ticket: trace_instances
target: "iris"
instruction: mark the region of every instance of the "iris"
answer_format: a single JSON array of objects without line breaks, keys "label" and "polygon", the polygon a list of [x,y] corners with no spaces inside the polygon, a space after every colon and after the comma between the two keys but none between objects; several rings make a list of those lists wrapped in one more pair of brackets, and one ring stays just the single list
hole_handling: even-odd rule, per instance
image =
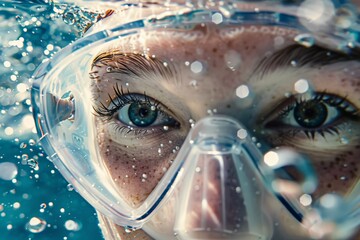
[{"label": "iris", "polygon": [[139,127],[146,127],[151,125],[157,119],[158,111],[155,106],[147,102],[143,103],[139,102],[135,103],[133,103],[129,105],[128,111],[128,115],[131,122],[135,125]]},{"label": "iris", "polygon": [[327,113],[327,108],[323,103],[316,100],[311,100],[303,102],[296,104],[296,105],[294,109],[294,117],[298,124],[303,127],[308,128],[317,128],[321,126],[325,121],[327,119],[328,111]]}]

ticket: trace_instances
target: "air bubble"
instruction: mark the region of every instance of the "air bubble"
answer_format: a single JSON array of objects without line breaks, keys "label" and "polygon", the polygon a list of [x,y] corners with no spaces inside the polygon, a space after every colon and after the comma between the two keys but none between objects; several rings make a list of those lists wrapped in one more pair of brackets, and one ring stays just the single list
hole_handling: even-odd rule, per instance
[{"label": "air bubble", "polygon": [[29,165],[29,167],[35,169],[33,170],[38,170],[38,162],[32,158],[27,160],[27,165]]},{"label": "air bubble", "polygon": [[74,189],[73,185],[72,184],[68,184],[67,187],[68,192],[69,191],[73,191]]},{"label": "air bubble", "polygon": [[70,12],[66,12],[63,16],[63,21],[67,24],[71,25],[75,24],[76,21],[74,13]]},{"label": "air bubble", "polygon": [[0,177],[1,179],[9,181],[13,179],[17,176],[18,172],[18,168],[17,167],[14,163],[10,162],[4,162],[0,163]]},{"label": "air bubble", "polygon": [[21,164],[23,165],[27,165],[27,161],[29,158],[30,157],[26,154],[23,154],[21,157],[22,161],[21,159]]},{"label": "air bubble", "polygon": [[39,233],[43,231],[46,227],[46,221],[40,218],[36,217],[32,217],[28,223],[26,225],[26,229],[29,231],[33,233]]},{"label": "air bubble", "polygon": [[37,143],[36,142],[34,139],[30,139],[29,141],[29,145],[32,146],[33,146]]},{"label": "air bubble", "polygon": [[20,144],[20,148],[23,149],[27,147],[27,144],[23,142],[21,143]]},{"label": "air bubble", "polygon": [[80,230],[80,225],[76,222],[72,220],[67,220],[64,225],[67,230],[70,231],[76,231]]}]

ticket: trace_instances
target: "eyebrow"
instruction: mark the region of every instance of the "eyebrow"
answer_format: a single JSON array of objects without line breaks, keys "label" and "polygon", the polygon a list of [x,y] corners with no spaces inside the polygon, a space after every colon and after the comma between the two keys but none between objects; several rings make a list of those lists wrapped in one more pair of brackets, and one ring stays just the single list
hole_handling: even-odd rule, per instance
[{"label": "eyebrow", "polygon": [[292,66],[297,67],[318,67],[335,63],[340,62],[351,61],[355,60],[356,61],[360,61],[360,53],[359,49],[353,49],[353,51],[347,54],[342,52],[333,51],[316,45],[309,47],[301,46],[303,45],[294,44],[279,50],[270,55],[263,58],[259,63],[253,73],[254,75],[259,74],[261,78],[268,73],[276,70],[280,68]]},{"label": "eyebrow", "polygon": [[[159,59],[154,56],[150,56],[145,54],[135,53],[125,53],[118,51],[107,51],[100,54],[95,57],[92,63],[91,70],[95,67],[101,68],[106,67],[110,67],[111,71],[107,71],[110,73],[118,73],[126,75],[135,76],[140,78],[144,78],[149,77],[150,74],[154,74],[160,76],[166,80],[175,79],[177,82],[177,77],[176,70],[172,63],[165,62]],[[96,71],[91,73],[96,73]]]}]

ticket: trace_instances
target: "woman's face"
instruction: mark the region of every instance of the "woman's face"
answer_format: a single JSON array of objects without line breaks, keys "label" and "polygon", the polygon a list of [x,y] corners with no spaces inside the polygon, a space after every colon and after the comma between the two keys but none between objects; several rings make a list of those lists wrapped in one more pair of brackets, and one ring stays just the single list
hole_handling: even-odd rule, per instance
[{"label": "woman's face", "polygon": [[102,160],[119,192],[128,204],[136,208],[147,198],[174,160],[191,127],[199,120],[210,115],[227,115],[242,123],[260,143],[268,149],[280,146],[287,146],[295,149],[309,157],[319,180],[319,187],[314,194],[315,198],[329,192],[349,194],[359,179],[360,136],[359,132],[360,84],[360,69],[359,54],[347,55],[329,50],[319,46],[305,47],[294,42],[297,31],[278,27],[244,25],[237,27],[221,27],[213,23],[200,25],[191,30],[167,30],[142,32],[135,36],[126,37],[118,41],[117,45],[104,49],[95,57],[90,73],[96,129],[96,139]]}]

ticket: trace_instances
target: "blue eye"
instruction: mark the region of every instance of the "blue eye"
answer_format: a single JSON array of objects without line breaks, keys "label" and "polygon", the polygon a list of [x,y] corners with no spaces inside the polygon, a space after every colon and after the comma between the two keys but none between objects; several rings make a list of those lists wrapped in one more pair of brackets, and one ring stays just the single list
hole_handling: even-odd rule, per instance
[{"label": "blue eye", "polygon": [[174,119],[159,108],[160,107],[155,105],[151,101],[139,101],[127,104],[119,109],[116,118],[122,123],[128,126],[134,127],[143,128],[162,125],[165,126],[173,126],[177,124],[177,123]]},{"label": "blue eye", "polygon": [[314,93],[310,98],[299,95],[294,96],[281,103],[275,111],[277,113],[272,115],[265,125],[266,128],[291,129],[295,132],[303,131],[309,137],[314,138],[315,133],[320,133],[323,137],[326,132],[332,134],[337,134],[338,132],[337,125],[343,121],[343,120],[356,118],[358,110],[346,99],[333,94],[319,93]]},{"label": "blue eye", "polygon": [[102,103],[100,103],[100,107],[93,107],[97,115],[104,118],[108,121],[112,119],[116,119],[120,128],[125,128],[129,130],[145,129],[153,127],[163,126],[172,127],[179,127],[179,123],[174,118],[164,111],[161,107],[165,107],[155,100],[149,97],[145,94],[130,93],[129,89],[126,93],[116,85],[114,89],[116,97],[114,99],[109,95],[110,105],[106,106]]},{"label": "blue eye", "polygon": [[147,127],[152,125],[157,119],[159,110],[154,106],[150,103],[146,102],[136,102],[134,103],[128,104],[120,109],[118,115],[117,114],[118,120],[119,120],[125,124],[132,126],[143,127]]}]

